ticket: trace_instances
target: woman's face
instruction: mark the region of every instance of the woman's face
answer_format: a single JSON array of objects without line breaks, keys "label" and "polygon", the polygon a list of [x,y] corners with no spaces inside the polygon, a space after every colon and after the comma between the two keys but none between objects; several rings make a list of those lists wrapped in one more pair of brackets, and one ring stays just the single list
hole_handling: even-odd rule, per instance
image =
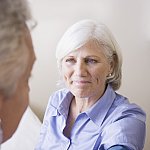
[{"label": "woman's face", "polygon": [[106,58],[106,57],[101,49],[93,45],[91,44],[93,43],[89,43],[84,46],[70,53],[65,57],[63,58],[62,63],[62,74],[66,84],[69,89],[75,97],[84,98],[91,98],[91,99],[95,98],[97,99],[102,96],[103,93],[105,89],[106,83],[106,77],[112,72],[112,68],[110,64],[108,62]]}]

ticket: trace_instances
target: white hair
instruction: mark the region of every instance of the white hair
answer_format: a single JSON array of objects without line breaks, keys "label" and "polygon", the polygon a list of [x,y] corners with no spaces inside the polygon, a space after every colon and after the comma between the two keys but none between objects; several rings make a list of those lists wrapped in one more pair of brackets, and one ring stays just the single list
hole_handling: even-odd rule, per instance
[{"label": "white hair", "polygon": [[75,50],[83,46],[90,41],[91,41],[98,46],[104,49],[104,54],[105,54],[109,61],[110,62],[112,62],[112,60],[115,64],[113,71],[110,77],[108,77],[107,82],[108,83],[111,85],[114,90],[118,90],[121,84],[121,80],[122,74],[121,75],[122,58],[119,46],[112,34],[106,25],[103,24],[92,20],[84,20],[80,21],[71,26],[64,34],[60,40],[56,48],[56,57],[58,64],[59,70],[61,70],[61,64],[62,60],[66,55]]}]

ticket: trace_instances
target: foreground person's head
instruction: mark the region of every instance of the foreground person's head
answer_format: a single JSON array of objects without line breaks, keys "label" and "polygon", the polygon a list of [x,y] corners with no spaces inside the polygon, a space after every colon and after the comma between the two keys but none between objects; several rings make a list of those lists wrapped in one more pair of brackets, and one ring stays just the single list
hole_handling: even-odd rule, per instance
[{"label": "foreground person's head", "polygon": [[35,60],[35,56],[32,44],[31,36],[28,28],[26,24],[29,19],[30,21],[30,12],[26,0],[0,0],[0,114],[2,134],[1,140],[0,142],[3,142],[10,138],[16,130],[22,116],[28,105],[29,101],[28,95],[29,91],[28,80]]}]

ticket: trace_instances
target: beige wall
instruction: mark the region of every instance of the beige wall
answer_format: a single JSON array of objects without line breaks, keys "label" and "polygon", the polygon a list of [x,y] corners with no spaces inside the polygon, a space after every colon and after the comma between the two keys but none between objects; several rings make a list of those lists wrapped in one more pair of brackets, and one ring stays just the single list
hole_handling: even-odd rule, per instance
[{"label": "beige wall", "polygon": [[148,0],[30,0],[34,18],[38,23],[37,27],[32,31],[32,36],[37,58],[32,75],[34,76],[30,79],[31,93],[31,105],[34,110],[41,119],[42,119],[49,96],[57,89],[56,84],[58,78],[57,67],[55,57],[55,48],[57,43],[61,36],[68,27],[77,21],[81,19],[95,19],[101,21],[107,25],[111,30],[119,43],[122,50],[124,60],[123,63],[123,79],[122,86],[119,92],[130,99],[130,101],[138,104],[146,111],[147,115],[147,136],[145,148],[144,150],[149,150],[150,146],[150,125],[149,126],[150,118],[149,119],[150,113],[149,107],[150,103],[150,87],[149,89],[150,81],[150,39],[150,1]]}]

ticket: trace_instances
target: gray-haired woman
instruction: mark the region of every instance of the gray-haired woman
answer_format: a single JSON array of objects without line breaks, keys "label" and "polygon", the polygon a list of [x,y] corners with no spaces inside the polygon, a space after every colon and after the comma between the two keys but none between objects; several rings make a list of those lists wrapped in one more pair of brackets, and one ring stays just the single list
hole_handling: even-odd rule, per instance
[{"label": "gray-haired woman", "polygon": [[136,104],[130,104],[127,98],[115,92],[115,91],[119,89],[121,82],[121,73],[122,59],[118,44],[109,30],[105,25],[91,20],[84,20],[78,22],[69,28],[65,33],[58,44],[56,51],[56,56],[60,73],[66,88],[60,90],[54,93],[50,98],[45,115],[43,124],[41,130],[40,138],[36,150],[49,150],[53,149],[58,150],[112,150],[142,150],[144,145],[145,133],[145,114]]}]

